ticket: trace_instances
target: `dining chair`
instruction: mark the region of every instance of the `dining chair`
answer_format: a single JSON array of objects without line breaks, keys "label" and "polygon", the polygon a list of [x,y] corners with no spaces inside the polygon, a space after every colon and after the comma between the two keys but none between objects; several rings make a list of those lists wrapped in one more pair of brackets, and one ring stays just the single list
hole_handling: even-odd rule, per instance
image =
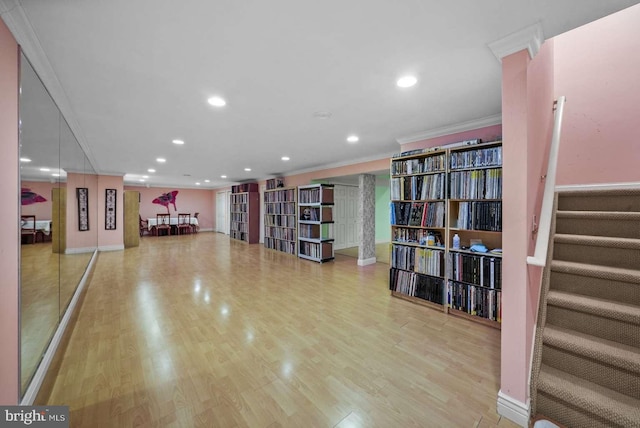
[{"label": "dining chair", "polygon": [[161,231],[167,231],[166,235],[170,235],[171,233],[170,216],[171,215],[167,213],[165,214],[157,214],[156,219],[157,221],[156,226],[156,230],[155,234],[160,237]]},{"label": "dining chair", "polygon": [[195,221],[196,224],[192,224],[191,226],[193,233],[197,233],[200,227],[199,226],[199,222],[198,215],[199,217],[199,212],[196,212],[193,217],[194,217]]},{"label": "dining chair", "polygon": [[189,213],[178,213],[178,217],[177,232],[179,234],[187,233],[191,233],[192,229],[191,220],[191,214]]},{"label": "dining chair", "polygon": [[34,244],[36,243],[36,231],[37,233],[36,224],[36,215],[21,215],[21,234],[24,238],[24,236],[31,236],[32,239],[31,243]]},{"label": "dining chair", "polygon": [[149,232],[148,227],[148,222],[147,220],[143,220],[141,216],[139,214],[139,233],[141,237],[145,234],[143,233],[147,233]]}]

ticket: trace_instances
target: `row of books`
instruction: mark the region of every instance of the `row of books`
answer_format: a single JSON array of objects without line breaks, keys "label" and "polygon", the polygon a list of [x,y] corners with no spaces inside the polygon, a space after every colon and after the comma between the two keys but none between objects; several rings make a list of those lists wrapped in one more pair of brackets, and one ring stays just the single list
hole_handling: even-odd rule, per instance
[{"label": "row of books", "polygon": [[294,242],[266,237],[265,236],[264,243],[265,248],[278,250],[290,254],[296,254],[296,243]]},{"label": "row of books", "polygon": [[243,183],[238,185],[234,185],[231,187],[231,191],[233,194],[237,193],[254,192],[258,192],[258,184],[256,183]]},{"label": "row of books", "polygon": [[329,240],[334,239],[334,229],[333,224],[318,224],[312,225],[304,224],[300,224],[298,232],[300,238],[314,239]]},{"label": "row of books", "polygon": [[440,231],[434,231],[426,229],[394,227],[391,234],[392,240],[393,242],[408,243],[413,243],[421,245],[428,245],[428,241],[427,239],[430,234],[434,236],[434,244],[437,246],[442,244],[442,236]]},{"label": "row of books", "polygon": [[274,226],[294,228],[296,227],[296,219],[295,215],[265,215],[265,226]]},{"label": "row of books", "polygon": [[391,266],[394,268],[403,269],[434,276],[441,276],[444,272],[444,251],[417,247],[397,245],[393,245],[391,253]]},{"label": "row of books", "polygon": [[443,153],[432,156],[420,158],[392,161],[391,166],[391,175],[399,175],[423,173],[431,172],[444,171],[446,168],[446,163],[445,154]]},{"label": "row of books", "polygon": [[247,233],[244,231],[234,230],[233,227],[230,231],[230,234],[231,238],[239,240],[246,240]]},{"label": "row of books", "polygon": [[264,192],[264,202],[291,202],[296,200],[296,189],[284,189],[279,191],[269,192]]},{"label": "row of books", "polygon": [[321,243],[315,243],[304,241],[300,241],[300,254],[322,260],[325,259],[333,258],[332,249],[331,244]]},{"label": "row of books", "polygon": [[269,227],[265,227],[265,237],[274,238],[283,240],[296,241],[296,229],[287,228]]},{"label": "row of books", "polygon": [[304,206],[299,208],[299,219],[305,221],[321,221],[326,222],[333,221],[333,211],[331,207],[325,206],[316,206],[312,207]]},{"label": "row of books", "polygon": [[458,229],[470,230],[501,231],[502,219],[502,202],[497,201],[493,202],[459,202],[457,225]]},{"label": "row of books", "polygon": [[493,146],[495,147],[480,148],[473,150],[450,152],[450,169],[479,168],[477,167],[502,166],[502,146]]},{"label": "row of books", "polygon": [[245,222],[239,222],[232,219],[230,227],[230,229],[234,231],[238,231],[248,233],[249,231],[249,224]]},{"label": "row of books", "polygon": [[406,295],[419,298],[442,305],[443,303],[443,296],[444,282],[442,279],[413,272],[392,268],[390,270],[390,290]]},{"label": "row of books", "polygon": [[493,289],[501,289],[501,258],[486,256],[479,256],[461,253],[449,252],[448,256],[447,273],[447,277],[453,280],[472,284]]},{"label": "row of books", "polygon": [[445,199],[446,176],[443,172],[439,174],[423,175],[391,178],[390,183],[390,192],[391,200],[416,200]]},{"label": "row of books", "polygon": [[450,173],[449,191],[451,199],[501,199],[502,195],[502,168],[492,169],[453,172]]},{"label": "row of books", "polygon": [[[321,202],[329,204],[333,204],[333,188],[329,188],[325,187],[321,188],[319,186],[315,188],[303,189],[299,189],[299,203],[303,204],[308,203],[319,203]],[[321,191],[323,192],[321,196]]]},{"label": "row of books", "polygon": [[294,214],[295,216],[296,210],[296,206],[295,202],[284,202],[280,203],[269,203],[265,204],[265,212],[268,214]]},{"label": "row of books", "polygon": [[267,190],[271,190],[279,188],[284,187],[284,178],[280,177],[275,178],[266,180],[266,188]]},{"label": "row of books", "polygon": [[460,310],[479,317],[494,321],[501,322],[501,290],[489,289],[453,281],[449,281],[447,285],[447,303],[450,308]]},{"label": "row of books", "polygon": [[390,219],[392,225],[398,225],[424,227],[444,227],[445,215],[445,202],[391,202]]},{"label": "row of books", "polygon": [[248,214],[246,213],[232,212],[231,215],[231,222],[239,222],[246,223],[248,220]]}]

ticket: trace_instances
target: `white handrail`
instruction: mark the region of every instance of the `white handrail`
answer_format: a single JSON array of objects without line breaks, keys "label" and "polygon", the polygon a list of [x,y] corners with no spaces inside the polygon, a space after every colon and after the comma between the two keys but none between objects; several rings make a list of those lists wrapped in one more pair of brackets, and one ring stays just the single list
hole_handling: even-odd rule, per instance
[{"label": "white handrail", "polygon": [[554,125],[552,137],[546,178],[540,217],[540,221],[537,233],[534,255],[527,257],[527,264],[544,267],[546,263],[552,216],[553,205],[555,190],[556,174],[559,146],[560,135],[561,131],[565,97],[562,96],[557,99],[556,105]]}]

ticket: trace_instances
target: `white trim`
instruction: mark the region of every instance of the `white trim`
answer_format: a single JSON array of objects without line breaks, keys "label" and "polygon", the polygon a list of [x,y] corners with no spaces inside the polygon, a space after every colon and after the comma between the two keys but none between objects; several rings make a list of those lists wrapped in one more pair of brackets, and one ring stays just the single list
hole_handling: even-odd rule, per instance
[{"label": "white trim", "polygon": [[498,393],[497,404],[497,413],[522,427],[528,427],[530,416],[530,407],[528,402],[525,404],[507,395],[500,390]]},{"label": "white trim", "polygon": [[555,187],[555,192],[572,191],[581,191],[604,190],[640,190],[640,182],[629,182],[627,183],[610,183],[575,185],[560,185]]},{"label": "white trim", "polygon": [[359,266],[365,266],[373,264],[375,264],[377,260],[376,257],[371,257],[373,258],[363,259],[358,259],[357,264]]},{"label": "white trim", "polygon": [[81,248],[76,248],[66,249],[64,254],[80,254],[93,252],[97,250],[97,247],[85,247]]},{"label": "white trim", "polygon": [[64,333],[75,310],[80,295],[83,291],[88,279],[90,273],[93,269],[97,256],[97,251],[94,251],[93,255],[60,322],[52,339],[37,369],[35,374],[26,391],[19,405],[32,405],[39,391],[46,374],[55,355]]},{"label": "white trim", "polygon": [[537,23],[510,34],[487,45],[492,52],[500,62],[505,57],[517,52],[527,49],[531,60],[535,57],[544,41],[543,29],[541,24],[538,21]]},{"label": "white trim", "polygon": [[500,124],[502,123],[502,113],[472,120],[429,130],[419,133],[395,139],[400,144],[406,144],[429,139],[477,129]]},{"label": "white trim", "polygon": [[124,244],[118,244],[120,245],[101,246],[98,247],[98,251],[116,251],[123,250],[125,249]]}]

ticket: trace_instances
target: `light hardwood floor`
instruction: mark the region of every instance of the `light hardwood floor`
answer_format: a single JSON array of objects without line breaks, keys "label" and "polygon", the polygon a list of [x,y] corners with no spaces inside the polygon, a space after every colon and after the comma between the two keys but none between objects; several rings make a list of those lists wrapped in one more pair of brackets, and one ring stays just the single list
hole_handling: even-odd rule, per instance
[{"label": "light hardwood floor", "polygon": [[229,427],[515,427],[495,412],[499,380],[500,331],[390,297],[387,287],[388,264],[357,267],[355,259],[339,255],[333,262],[318,264],[211,233],[192,235],[142,238],[140,247],[118,252],[101,253],[52,390],[48,404],[70,405],[72,427],[130,427],[134,426]]}]

